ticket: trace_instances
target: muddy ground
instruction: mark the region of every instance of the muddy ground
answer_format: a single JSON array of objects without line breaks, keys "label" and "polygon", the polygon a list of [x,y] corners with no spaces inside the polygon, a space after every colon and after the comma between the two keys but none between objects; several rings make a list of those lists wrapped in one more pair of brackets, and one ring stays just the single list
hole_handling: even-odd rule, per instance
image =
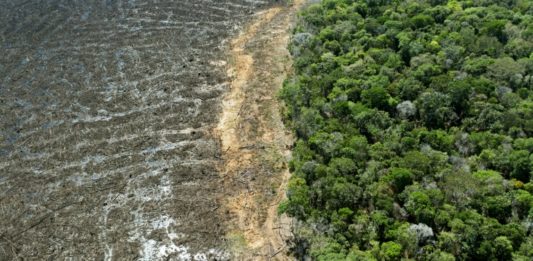
[{"label": "muddy ground", "polygon": [[[0,0],[0,260],[192,260],[231,259],[231,249],[235,249],[235,241],[227,236],[240,229],[231,225],[235,212],[228,211],[227,192],[241,190],[226,187],[236,183],[220,173],[226,164],[219,135],[213,130],[219,123],[223,94],[230,90],[232,79],[226,74],[231,62],[231,39],[262,11],[270,8],[275,1],[243,0],[127,0],[75,0],[34,0],[22,1]],[[276,203],[277,187],[282,181],[276,181],[270,193],[272,205]],[[261,173],[240,173],[245,180]],[[261,41],[250,43],[248,48],[261,48]],[[260,96],[267,100],[276,98],[269,94]],[[258,123],[249,118],[252,129]],[[274,164],[285,160],[272,158]],[[245,146],[267,146],[260,143]],[[261,110],[253,106],[245,109]]]}]

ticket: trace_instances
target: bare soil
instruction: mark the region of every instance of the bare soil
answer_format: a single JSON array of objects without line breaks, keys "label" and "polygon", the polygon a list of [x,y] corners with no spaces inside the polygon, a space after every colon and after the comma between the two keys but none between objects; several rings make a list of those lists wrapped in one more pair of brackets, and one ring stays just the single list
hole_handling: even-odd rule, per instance
[{"label": "bare soil", "polygon": [[226,237],[237,260],[289,260],[287,242],[291,235],[291,220],[285,216],[278,216],[277,207],[285,195],[285,188],[289,175],[287,164],[290,154],[289,148],[293,142],[291,135],[284,127],[280,113],[280,103],[276,96],[291,67],[291,60],[287,48],[292,25],[294,24],[295,14],[304,1],[300,0],[286,6],[276,6],[258,13],[252,23],[235,39],[231,43],[231,59],[228,72],[232,79],[231,88],[223,100],[223,112],[215,133],[220,136],[224,166],[221,172],[224,177],[224,211],[230,215]]},{"label": "bare soil", "polygon": [[234,193],[222,185],[232,184],[218,173],[222,164],[220,139],[211,131],[218,125],[222,96],[229,90],[230,80],[226,73],[230,40],[251,19],[254,13],[272,6],[274,0],[58,0],[24,1],[0,0],[0,260],[229,260],[232,254],[227,249],[227,233],[224,195]]},{"label": "bare soil", "polygon": [[285,240],[290,237],[290,219],[277,217],[277,207],[285,194],[284,188],[289,175],[286,164],[292,139],[283,126],[276,94],[291,66],[287,45],[295,14],[302,1],[288,5],[275,0],[119,0],[58,0],[24,1],[0,0],[0,162],[0,260],[287,260]]}]

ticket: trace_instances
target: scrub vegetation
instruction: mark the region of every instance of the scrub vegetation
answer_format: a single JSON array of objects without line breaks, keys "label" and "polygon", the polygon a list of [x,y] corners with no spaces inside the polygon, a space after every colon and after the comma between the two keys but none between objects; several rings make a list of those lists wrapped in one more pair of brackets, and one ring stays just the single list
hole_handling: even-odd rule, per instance
[{"label": "scrub vegetation", "polygon": [[286,103],[285,115],[297,138],[290,167],[293,174],[288,185],[288,199],[280,205],[279,211],[297,218],[294,254],[299,258],[310,258],[314,260],[530,260],[533,256],[533,185],[531,172],[533,167],[533,54],[533,2],[524,0],[470,0],[466,1],[444,0],[325,0],[306,8],[294,33],[290,49],[294,59],[294,75],[286,81],[280,96]]}]

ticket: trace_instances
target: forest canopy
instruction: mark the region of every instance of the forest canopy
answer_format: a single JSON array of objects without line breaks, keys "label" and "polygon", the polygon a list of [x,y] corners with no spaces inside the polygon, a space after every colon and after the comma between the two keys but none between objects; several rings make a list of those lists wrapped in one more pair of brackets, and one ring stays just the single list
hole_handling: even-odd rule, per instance
[{"label": "forest canopy", "polygon": [[286,81],[280,95],[286,105],[285,117],[297,136],[290,167],[293,174],[288,186],[288,199],[280,205],[279,210],[297,219],[294,253],[299,259],[329,260],[532,260],[533,256],[533,15],[533,0],[325,0],[307,7],[302,13],[289,47],[294,58],[294,75]]}]

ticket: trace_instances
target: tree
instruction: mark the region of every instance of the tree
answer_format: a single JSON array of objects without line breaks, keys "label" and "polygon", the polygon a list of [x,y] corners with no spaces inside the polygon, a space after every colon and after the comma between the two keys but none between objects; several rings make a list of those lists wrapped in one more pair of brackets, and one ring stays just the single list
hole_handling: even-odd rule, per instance
[{"label": "tree", "polygon": [[386,242],[381,245],[381,257],[385,260],[397,260],[400,258],[402,250],[402,246],[399,244],[395,242],[389,241],[390,242]]},{"label": "tree", "polygon": [[416,103],[419,110],[420,117],[424,121],[426,125],[432,128],[440,128],[448,126],[456,120],[457,120],[457,116],[451,108],[451,100],[449,96],[438,92],[426,92],[421,94]]},{"label": "tree", "polygon": [[494,63],[488,66],[488,71],[489,75],[500,81],[509,81],[512,77],[516,75],[521,75],[525,73],[525,69],[522,65],[518,63],[513,59],[509,57],[505,57],[498,59],[494,60]]},{"label": "tree", "polygon": [[424,244],[435,235],[431,227],[430,227],[425,224],[421,223],[419,224],[414,224],[410,225],[409,230],[411,233],[415,235],[418,243],[420,244]]},{"label": "tree", "polygon": [[438,239],[438,245],[439,249],[443,249],[442,250],[452,254],[457,257],[461,256],[461,247],[462,249],[460,238],[458,238],[456,234],[452,232],[446,232],[444,231],[439,234]]},{"label": "tree", "polygon": [[361,96],[363,102],[368,106],[372,108],[375,108],[387,111],[389,107],[389,101],[390,97],[386,90],[384,88],[375,86],[367,90],[363,90]]},{"label": "tree", "polygon": [[429,223],[433,222],[435,215],[435,210],[432,205],[430,198],[425,192],[421,191],[411,192],[408,196],[407,203],[406,201],[405,207],[409,214],[415,218],[419,222],[424,222]]},{"label": "tree", "polygon": [[482,32],[487,34],[488,35],[492,36],[497,37],[499,41],[503,43],[507,42],[507,36],[504,31],[507,21],[503,20],[493,20],[486,22]]},{"label": "tree", "polygon": [[505,195],[501,196],[493,196],[487,197],[483,200],[482,205],[482,209],[484,213],[491,217],[498,219],[501,223],[505,223],[509,217],[509,214],[512,209],[512,203],[510,198]]},{"label": "tree", "polygon": [[289,200],[284,202],[280,205],[279,210],[282,213],[287,213],[293,216],[300,217],[305,217],[309,207],[309,189],[304,179],[293,177],[288,184],[287,191],[287,195]]},{"label": "tree", "polygon": [[415,29],[419,29],[423,28],[427,26],[431,26],[435,21],[434,21],[433,17],[432,17],[428,15],[420,14],[411,18],[411,23],[413,28]]},{"label": "tree", "polygon": [[429,174],[431,169],[430,160],[427,156],[419,151],[408,151],[405,155],[399,164],[403,168],[409,169],[413,173],[415,178],[420,178],[425,174]]},{"label": "tree", "polygon": [[415,105],[410,101],[406,101],[399,103],[396,108],[399,116],[404,119],[408,119],[416,115],[417,110]]},{"label": "tree", "polygon": [[400,168],[393,168],[388,175],[384,177],[384,180],[390,183],[396,193],[401,193],[404,189],[408,185],[412,184],[414,177],[414,176],[408,169]]},{"label": "tree", "polygon": [[513,249],[511,242],[504,236],[501,236],[496,238],[493,242],[487,241],[482,242],[478,252],[480,258],[485,258],[485,260],[511,260]]},{"label": "tree", "polygon": [[516,150],[518,151],[513,151],[510,156],[510,161],[512,165],[512,170],[510,174],[511,177],[524,182],[528,182],[530,179],[530,171],[531,173],[530,164],[530,155],[529,151],[523,150]]}]

